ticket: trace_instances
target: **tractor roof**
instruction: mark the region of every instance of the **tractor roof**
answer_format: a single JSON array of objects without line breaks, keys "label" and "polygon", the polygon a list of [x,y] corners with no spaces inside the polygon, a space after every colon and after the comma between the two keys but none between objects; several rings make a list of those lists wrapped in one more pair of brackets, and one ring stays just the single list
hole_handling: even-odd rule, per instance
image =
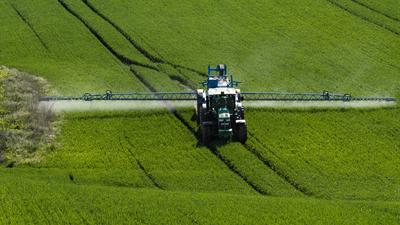
[{"label": "tractor roof", "polygon": [[223,93],[227,95],[232,94],[236,94],[236,89],[234,88],[222,87],[220,88],[212,88],[208,89],[208,95],[221,95]]}]

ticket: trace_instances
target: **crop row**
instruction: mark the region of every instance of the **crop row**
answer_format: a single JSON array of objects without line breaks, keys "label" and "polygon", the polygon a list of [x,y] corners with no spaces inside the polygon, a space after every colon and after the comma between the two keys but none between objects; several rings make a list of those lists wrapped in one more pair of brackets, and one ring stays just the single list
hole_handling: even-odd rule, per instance
[{"label": "crop row", "polygon": [[[399,70],[396,65],[398,40],[375,26],[358,21],[354,17],[332,5],[314,2],[309,3],[310,12],[313,16],[299,12],[295,15],[287,14],[299,6],[284,5],[272,2],[262,3],[257,11],[241,5],[239,13],[236,8],[229,8],[225,11],[207,12],[218,17],[204,15],[193,9],[190,5],[169,3],[167,11],[156,2],[151,3],[135,2],[105,2],[68,0],[63,2],[88,22],[114,50],[136,61],[145,63],[147,59],[129,40],[133,40],[135,44],[152,56],[162,59],[163,63],[155,66],[161,70],[177,76],[181,81],[190,80],[195,88],[197,82],[203,80],[199,74],[208,63],[227,62],[244,83],[243,88],[249,90],[306,91],[320,91],[324,89],[341,92],[351,92],[355,94],[383,94],[387,92],[393,93],[397,86],[395,78]],[[80,94],[87,91],[102,91],[112,88],[116,91],[143,90],[142,86],[130,73],[126,67],[122,67],[87,28],[67,11],[57,2],[45,0],[36,4],[19,0],[12,2],[12,6],[4,1],[0,5],[5,13],[1,21],[1,32],[7,34],[2,36],[0,42],[4,47],[0,59],[5,64],[39,74],[46,78],[60,94]],[[179,18],[191,18],[191,23],[184,26],[180,23],[168,24],[164,17],[173,18],[172,14]],[[250,26],[243,26],[228,15],[241,15],[241,20]],[[146,10],[150,7],[161,12],[149,18]],[[226,25],[220,28],[213,18],[224,18]],[[275,32],[284,18],[285,22],[283,32]],[[48,47],[48,51],[42,47],[35,34],[39,36],[44,44]],[[274,10],[268,14],[262,13],[265,8]],[[297,27],[306,32],[298,32],[290,27]],[[264,57],[259,51],[270,53]],[[206,25],[212,26],[208,29],[200,29]],[[214,40],[225,40],[224,44]],[[57,21],[53,25],[47,21]],[[183,66],[170,62],[180,62]],[[130,9],[134,9],[135,13],[131,14]],[[354,29],[358,32],[348,33]],[[330,18],[322,20],[322,16]],[[225,32],[218,31],[225,28]],[[376,74],[380,74],[378,80]]]},{"label": "crop row", "polygon": [[[216,143],[210,145],[209,148],[229,166],[251,186],[261,194],[266,195],[289,196],[301,196],[304,194],[299,191],[267,165],[254,154],[246,148],[248,146],[237,143],[232,143],[234,142],[220,145]],[[189,109],[185,110],[179,110],[179,113],[185,120],[190,122],[189,124],[192,130],[197,130],[197,126],[192,119],[194,112]]]},{"label": "crop row", "polygon": [[[56,92],[66,95],[73,94],[81,94],[85,92],[102,92],[108,89],[113,89],[120,91],[144,90],[143,86],[131,76],[128,68],[123,68],[95,39],[88,31],[55,1],[47,0],[36,2],[18,0],[10,2],[3,0],[0,4],[3,14],[0,24],[0,32],[5,35],[1,36],[0,43],[3,47],[0,56],[0,60],[3,64],[44,77],[48,80]],[[39,36],[48,49],[47,51],[38,40],[35,33]]]},{"label": "crop row", "polygon": [[[170,79],[168,82],[172,84],[177,82],[187,86],[188,85],[192,88],[194,87],[193,82],[198,80],[200,74],[195,74],[188,68],[173,64],[150,53],[143,47],[138,44],[134,39],[121,28],[110,20],[104,15],[99,12],[96,8],[87,1],[69,0],[68,1],[60,0],[59,3],[72,15],[84,24],[84,25],[98,40],[104,47],[122,63],[128,65],[137,65],[137,68],[143,67],[153,70],[153,73],[158,73],[160,77],[166,77]],[[153,85],[157,85],[158,81],[154,81]],[[131,66],[131,70],[135,73],[135,71]]]},{"label": "crop row", "polygon": [[[176,5],[169,3],[170,12],[156,8],[163,4],[132,2],[123,3],[88,1],[67,0],[63,2],[82,17],[114,50],[127,57],[138,62],[145,63],[147,59],[129,40],[133,40],[135,44],[152,56],[162,58],[163,64],[156,64],[155,68],[176,76],[181,81],[190,81],[192,89],[202,79],[199,75],[206,65],[210,63],[225,62],[232,66],[234,71],[244,83],[242,88],[250,90],[305,91],[320,91],[324,89],[341,92],[351,92],[355,94],[382,94],[386,92],[393,93],[397,86],[395,76],[398,72],[396,65],[398,41],[375,26],[353,21],[354,17],[345,12],[339,13],[335,7],[314,2],[309,4],[313,16],[300,14],[286,15],[298,6],[283,5],[271,2],[260,4],[260,11],[251,10],[251,14],[246,13],[249,9],[243,6],[237,14],[250,25],[251,32],[238,24],[234,18],[227,17],[225,29],[229,27],[238,32],[217,32],[212,17],[203,15],[186,5]],[[68,94],[80,94],[87,91],[102,91],[112,88],[116,91],[143,90],[139,82],[130,73],[126,67],[122,67],[87,28],[69,13],[57,2],[45,0],[37,4],[18,0],[12,4],[30,26],[27,25],[10,5],[3,2],[0,6],[7,15],[2,20],[2,33],[8,33],[0,41],[5,48],[0,57],[3,63],[45,76],[59,93]],[[191,16],[193,22],[182,29],[178,22],[172,27],[162,18],[170,13],[183,18]],[[156,16],[148,18],[146,11],[148,4],[160,11]],[[284,33],[274,32],[275,27],[280,26],[281,18],[286,18]],[[29,27],[33,28],[35,32],[48,48],[48,52],[43,48],[35,35]],[[225,18],[227,13],[236,10],[230,8],[223,12],[216,12],[220,18]],[[271,8],[277,11],[267,15],[262,13],[262,8]],[[210,32],[202,31],[203,23],[211,24]],[[291,27],[299,27],[307,32],[296,32]],[[259,55],[258,51],[269,52],[268,57]],[[216,43],[214,39],[227,40],[224,44]],[[57,21],[57,25],[49,24],[48,20]],[[191,34],[194,38],[187,38],[183,33]],[[16,31],[10,32],[11,27],[19,27]],[[349,30],[361,31],[349,35]],[[170,62],[179,62],[190,67],[175,64]],[[327,25],[328,19],[320,19],[322,15],[330,18]],[[260,28],[256,24],[269,24]],[[135,9],[135,14],[130,13],[129,9]],[[239,47],[236,43],[248,43]],[[347,43],[340,46],[331,43]],[[275,19],[268,18],[268,15],[274,15]],[[263,43],[272,43],[274,48]],[[204,56],[204,48],[209,49]],[[377,81],[376,74],[381,75]],[[151,27],[158,24],[158,28]],[[41,63],[35,63],[40,59]]]},{"label": "crop row", "polygon": [[396,35],[400,35],[400,26],[399,22],[394,18],[388,16],[370,7],[355,0],[350,1],[346,0],[327,0],[334,5],[355,16],[367,22],[369,22],[382,28]]},{"label": "crop row", "polygon": [[190,119],[192,110],[182,110],[175,118],[166,112],[134,112],[75,114],[69,114],[62,128],[62,133],[59,139],[60,145],[54,152],[50,152],[43,162],[33,167],[67,170],[70,181],[81,184],[96,183],[107,185],[138,187],[151,187],[169,190],[204,191],[209,192],[220,191],[252,193],[252,188],[262,194],[281,196],[302,196],[299,191],[251,152],[239,143],[231,143],[221,146],[212,146],[204,147],[198,146],[198,141],[195,135],[189,131],[196,132],[196,127]]},{"label": "crop row", "polygon": [[399,9],[400,5],[398,1],[394,0],[383,0],[379,1],[365,0],[352,0],[355,2],[369,9],[385,16],[395,21],[400,22],[400,13],[398,9]]},{"label": "crop row", "polygon": [[[163,88],[161,90],[165,90],[166,86],[168,86],[168,83],[172,83],[167,80],[163,85],[163,82],[159,82],[166,77],[159,76],[164,74],[158,74],[159,77],[155,77],[155,79],[152,79],[152,73],[151,73],[150,74],[148,69],[147,72],[147,76],[145,77],[141,74],[143,74],[143,69],[131,67],[134,74],[149,90],[154,91],[159,91],[160,89],[158,88]],[[236,171],[235,166],[224,158],[214,150],[210,149],[214,154],[218,157],[236,174],[245,181],[252,187],[258,191],[260,192],[262,190],[256,187],[255,187],[253,183],[251,182],[245,177],[237,170]],[[76,16],[79,19],[91,30],[93,29],[87,25],[87,22],[83,21],[84,20],[73,11],[63,2],[61,2],[66,9]],[[173,114],[179,118],[179,116],[177,113]],[[117,29],[123,33],[121,34],[127,35],[121,31],[121,29]],[[154,72],[158,70],[156,68],[155,71],[150,71],[150,72],[156,73]],[[114,26],[115,26],[110,20],[109,22]],[[102,43],[103,42],[105,41],[101,39]],[[151,80],[149,83],[149,79]],[[180,80],[178,80],[178,84]],[[157,85],[157,87],[154,86]],[[179,88],[182,89],[182,87]],[[133,144],[132,147],[134,147]]]},{"label": "crop row", "polygon": [[[185,76],[186,73],[192,73],[192,75],[203,76],[206,74],[193,68],[187,66],[183,66],[179,64],[173,63],[169,61],[162,56],[157,49],[156,49],[148,42],[136,32],[133,33],[134,39],[128,32],[121,28],[118,24],[114,22],[108,17],[103,13],[98,10],[89,0],[81,0],[94,14],[96,14],[110,25],[117,31],[134,47],[145,57],[152,62],[161,65],[166,64],[164,65],[169,65],[176,69],[180,75],[193,80],[194,77],[189,77]],[[135,40],[137,37],[140,41]],[[149,48],[152,51],[148,51]],[[147,47],[143,47],[142,44],[145,46]],[[183,72],[181,71],[185,71],[184,75]]]},{"label": "crop row", "polygon": [[[146,38],[136,40],[142,47],[148,44],[167,60],[202,70],[208,64],[227,63],[229,71],[233,72],[234,76],[244,82],[241,89],[252,91],[293,91],[300,92],[328,90],[339,92],[348,92],[359,95],[389,95],[396,91],[397,75],[399,71],[397,64],[399,40],[396,36],[373,24],[367,23],[325,1],[309,1],[286,4],[270,1],[261,3],[249,4],[225,2],[225,10],[218,10],[211,1],[197,5],[199,3],[165,3],[161,1],[143,2],[139,1],[129,2],[88,0],[96,9],[131,36]],[[308,10],[297,10],[306,4]],[[199,10],[205,6],[205,10]]]},{"label": "crop row", "polygon": [[252,137],[248,144],[256,147],[262,157],[270,160],[281,173],[285,174],[300,186],[316,196],[327,198],[362,199],[385,199],[396,200],[400,198],[398,191],[399,180],[398,167],[400,158],[398,154],[400,143],[397,137],[400,135],[400,125],[397,119],[400,111],[395,109],[361,110],[293,111],[287,110],[251,110],[247,116]]},{"label": "crop row", "polygon": [[[101,43],[105,44],[108,49],[110,49],[110,46],[98,35],[96,31],[94,31],[92,27],[80,16],[68,6],[65,2],[61,1],[60,2],[64,8],[72,14],[82,22],[90,31],[94,33],[94,35],[98,38]],[[154,91],[158,91],[158,89],[153,85],[157,85],[162,78],[161,76],[159,79],[152,80],[154,81],[154,83],[148,82],[148,78],[152,76],[148,76],[145,78],[143,77],[142,72],[138,72],[137,70],[132,67],[132,71],[133,73],[149,90]],[[249,184],[254,188],[251,183],[236,170],[234,169],[232,165],[219,156],[221,155],[216,154],[217,158],[218,157],[233,171],[241,178]],[[178,119],[180,118],[178,114],[174,112],[174,114]],[[114,55],[116,53],[112,48],[111,51]],[[154,183],[158,185],[155,186],[162,186],[154,182]],[[131,144],[132,148],[136,147]],[[210,151],[214,153],[216,152],[212,151]],[[123,62],[123,60],[120,61]],[[178,82],[180,81],[179,79]]]},{"label": "crop row", "polygon": [[39,178],[44,175],[36,171],[42,169],[25,168],[27,169],[0,169],[0,211],[0,224],[97,224],[158,224],[162,223],[171,224],[262,224],[268,221],[277,224],[398,224],[398,218],[399,204],[394,202],[371,202],[331,201],[314,199],[294,198],[281,198],[252,195],[235,195],[221,193],[217,194],[163,191],[147,189],[137,189],[91,185],[80,185],[59,182],[57,173],[48,171],[47,178]]},{"label": "crop row", "polygon": [[[119,113],[78,114],[69,116],[63,127],[63,132],[60,137],[60,148],[50,153],[44,162],[36,166],[50,168],[61,168],[73,171],[80,174],[73,174],[76,182],[88,182],[96,176],[92,173],[98,174],[99,183],[106,183],[112,181],[132,186],[142,186],[135,181],[157,184],[161,187],[170,190],[205,191],[221,191],[250,193],[251,189],[241,180],[232,173],[214,156],[205,147],[196,147],[197,139],[181,124],[166,112],[160,113],[123,112]],[[125,170],[120,175],[116,173]]]}]

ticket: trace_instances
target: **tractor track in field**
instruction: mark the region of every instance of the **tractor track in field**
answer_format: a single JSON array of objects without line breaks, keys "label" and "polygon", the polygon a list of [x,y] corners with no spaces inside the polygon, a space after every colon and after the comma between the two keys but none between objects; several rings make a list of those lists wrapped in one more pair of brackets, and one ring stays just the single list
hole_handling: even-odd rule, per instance
[{"label": "tractor track in field", "polygon": [[146,170],[138,159],[136,159],[136,161],[140,169],[142,170],[149,180],[151,180],[151,181],[155,187],[159,188],[157,189],[165,190],[156,179],[153,175],[152,175]]},{"label": "tractor track in field", "polygon": [[[139,159],[137,159],[131,149],[131,148],[135,148],[133,144],[125,133],[124,132],[124,137],[130,148],[127,148],[127,150],[132,158],[133,158],[140,169],[145,175],[152,183],[155,187],[161,190],[166,190],[162,186],[157,180],[150,172],[146,170],[142,163],[141,163]],[[119,141],[121,148],[125,149],[124,148],[121,142],[121,137],[119,137]]]},{"label": "tractor track in field", "polygon": [[15,12],[18,16],[28,27],[38,40],[42,46],[47,50],[45,51],[49,51],[49,49],[47,45],[34,28],[33,26],[25,16],[18,10],[14,4],[10,3],[9,3]]},{"label": "tractor track in field", "polygon": [[[63,0],[57,0],[65,10],[69,12],[73,16],[80,21],[101,44],[115,57],[123,64],[128,66],[135,65],[161,72],[158,68],[153,66],[147,65],[134,61],[116,51],[111,45],[107,43],[103,37],[82,17],[68,6]],[[224,157],[218,150],[216,146],[209,145],[205,147],[207,147],[218,159],[224,163],[229,170],[239,177],[254,190],[258,193],[262,195],[270,195],[267,193],[251,181],[244,175],[238,170],[234,163]],[[197,135],[196,131],[177,111],[177,110],[166,102],[166,106],[171,114],[185,126],[197,139]],[[157,90],[151,83],[146,80],[142,74],[130,67],[131,72],[146,88],[152,92],[157,92]],[[136,160],[139,166],[150,180],[154,183],[155,186],[162,189],[162,187],[156,182],[155,178],[150,175],[141,164],[140,162]],[[193,69],[178,65],[173,64],[163,61],[163,63],[168,64],[178,69],[180,68],[192,71],[204,77],[204,74]],[[170,78],[181,83],[183,85],[187,85],[178,79],[178,75],[174,77]],[[106,21],[113,22],[107,19]],[[86,0],[81,0],[84,2]]]},{"label": "tractor track in field", "polygon": [[82,2],[96,14],[108,23],[118,31],[126,40],[130,42],[135,49],[136,49],[144,56],[149,60],[154,63],[165,63],[163,60],[151,54],[146,50],[143,48],[134,40],[122,29],[109,19],[105,15],[100,12],[90,3],[86,0],[82,0]]},{"label": "tractor track in field", "polygon": [[[269,160],[263,156],[259,150],[253,145],[246,143],[242,144],[245,148],[255,156],[267,167],[272,170],[276,174],[298,191],[307,196],[312,196],[313,194],[312,192],[292,178],[286,173],[282,170],[271,160]],[[251,138],[260,145],[264,148],[266,148],[264,143],[254,136],[253,134],[249,133]],[[279,157],[273,152],[267,149],[272,154],[277,158],[279,159]]]},{"label": "tractor track in field", "polygon": [[111,45],[107,43],[103,37],[85,20],[77,13],[73,10],[62,0],[57,0],[61,5],[64,9],[81,22],[100,43],[115,57],[122,63],[125,65],[131,65],[142,64],[140,63],[135,61],[117,52]]},{"label": "tractor track in field", "polygon": [[137,71],[132,68],[130,68],[130,70],[135,77],[148,89],[152,92],[157,92],[156,88],[153,87],[150,82],[149,82]]},{"label": "tractor track in field", "polygon": [[369,23],[371,23],[384,29],[398,36],[400,36],[400,31],[397,31],[391,28],[376,22],[373,20],[369,18],[346,7],[339,3],[334,0],[325,0],[334,6],[339,8],[348,13],[365,21]]},{"label": "tractor track in field", "polygon": [[144,64],[130,58],[120,53],[116,50],[106,41],[105,40],[101,34],[95,29],[81,16],[77,13],[71,8],[62,0],[57,0],[67,12],[68,12],[84,25],[97,40],[115,57],[123,64],[128,66],[135,65],[150,69],[157,70],[157,68],[153,67],[154,66]]},{"label": "tractor track in field", "polygon": [[[249,180],[246,176],[241,173],[234,164],[234,163],[224,157],[218,150],[216,146],[209,145],[205,146],[221,161],[226,165],[229,170],[239,177],[245,182],[253,189],[260,194],[264,195],[268,195],[270,193],[267,193],[255,184]],[[178,113],[176,109],[166,104],[167,107],[170,113],[186,127],[196,138],[197,139],[198,138],[197,133],[195,128],[191,126],[189,122],[186,121],[182,115]],[[155,92],[157,91],[150,83],[146,81],[144,77],[143,77],[136,71],[134,71],[135,76],[139,77],[138,78],[150,91]]]},{"label": "tractor track in field", "polygon": [[[166,75],[172,81],[176,81],[181,85],[185,87],[187,87],[191,90],[193,90],[196,88],[193,85],[186,80],[179,76],[172,74],[167,73],[163,71],[156,67],[148,65],[149,66],[141,66],[147,69],[150,69],[162,74]],[[133,71],[135,70],[131,68],[131,71]]]},{"label": "tractor track in field", "polygon": [[250,179],[240,172],[234,164],[234,163],[224,157],[218,150],[216,146],[208,145],[207,144],[207,148],[209,148],[214,155],[224,162],[227,167],[244,181],[250,186],[257,192],[262,195],[271,195],[271,194],[267,192],[251,181]]},{"label": "tractor track in field", "polygon": [[400,23],[400,19],[397,18],[380,11],[371,7],[366,4],[361,2],[358,0],[349,0],[353,2],[354,2],[354,3],[364,7],[376,13],[388,18],[389,19],[393,20]]},{"label": "tractor track in field", "polygon": [[[139,66],[144,68],[153,70],[162,74],[166,75],[173,81],[179,82],[183,86],[191,88],[189,89],[194,89],[193,85],[186,81],[182,78],[176,75],[170,74],[162,71],[155,66],[142,63],[132,59],[126,56],[119,52],[111,46],[99,32],[95,29],[81,16],[70,7],[62,0],[57,0],[63,7],[66,10],[83,24],[98,41],[115,57],[123,64],[127,66],[133,66],[131,65]],[[125,36],[121,33],[125,38]],[[105,21],[109,22],[108,20]],[[116,31],[120,32],[119,30]],[[132,73],[132,68],[131,71]]]},{"label": "tractor track in field", "polygon": [[82,0],[82,1],[90,10],[101,18],[109,24],[117,31],[136,49],[144,56],[149,60],[154,63],[166,64],[171,66],[178,70],[180,73],[179,69],[184,69],[190,71],[199,75],[203,77],[207,75],[206,74],[202,72],[192,68],[172,63],[168,61],[163,57],[153,48],[152,49],[160,56],[156,56],[152,54],[143,47],[135,40],[123,29],[106,16],[102,13],[92,4],[87,0]]},{"label": "tractor track in field", "polygon": [[[262,195],[270,195],[270,193],[268,193],[254,183],[246,176],[239,171],[232,161],[231,161],[227,159],[219,152],[217,147],[215,145],[209,144],[210,145],[205,145],[210,151],[213,154],[221,161],[227,166],[227,168],[249,185],[251,188],[257,192]],[[196,138],[197,140],[198,136],[196,130],[196,129],[191,126],[178,112],[174,111],[173,114]]]}]

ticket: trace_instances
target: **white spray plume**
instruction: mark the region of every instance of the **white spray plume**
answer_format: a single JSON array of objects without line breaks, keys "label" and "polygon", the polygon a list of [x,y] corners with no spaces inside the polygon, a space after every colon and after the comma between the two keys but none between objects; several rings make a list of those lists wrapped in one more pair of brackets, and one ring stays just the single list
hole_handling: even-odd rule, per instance
[{"label": "white spray plume", "polygon": [[[195,107],[195,101],[75,101],[63,100],[61,101],[44,101],[40,102],[40,106],[42,109],[51,110],[54,112],[69,112],[92,111],[112,111],[135,110],[166,109],[171,110],[171,109]],[[396,105],[396,102],[380,101],[352,101],[348,102],[338,101],[293,101],[244,101],[244,106],[250,108],[325,108],[371,108],[392,107]]]},{"label": "white spray plume", "polygon": [[135,110],[161,109],[179,108],[195,106],[193,101],[86,101],[62,100],[60,101],[44,101],[40,102],[40,107],[50,110],[54,112],[70,112],[93,111],[112,111]]},{"label": "white spray plume", "polygon": [[397,102],[391,101],[393,102],[385,101],[351,101],[347,102],[343,101],[245,101],[243,106],[254,108],[372,108],[391,107],[395,106]]}]

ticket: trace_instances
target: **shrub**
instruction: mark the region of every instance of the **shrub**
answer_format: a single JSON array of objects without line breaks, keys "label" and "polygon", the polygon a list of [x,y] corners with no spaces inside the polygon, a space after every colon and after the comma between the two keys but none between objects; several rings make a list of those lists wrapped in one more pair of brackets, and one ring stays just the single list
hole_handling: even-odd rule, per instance
[{"label": "shrub", "polygon": [[14,69],[9,69],[5,67],[1,67],[0,86],[1,93],[0,106],[2,118],[0,124],[0,161],[4,161],[6,157],[4,155],[6,152],[8,157],[21,159],[26,157],[30,154],[35,153],[40,147],[49,142],[50,135],[53,131],[52,126],[54,119],[54,115],[48,110],[41,109],[39,106],[39,97],[47,92],[48,86],[45,80]]}]

